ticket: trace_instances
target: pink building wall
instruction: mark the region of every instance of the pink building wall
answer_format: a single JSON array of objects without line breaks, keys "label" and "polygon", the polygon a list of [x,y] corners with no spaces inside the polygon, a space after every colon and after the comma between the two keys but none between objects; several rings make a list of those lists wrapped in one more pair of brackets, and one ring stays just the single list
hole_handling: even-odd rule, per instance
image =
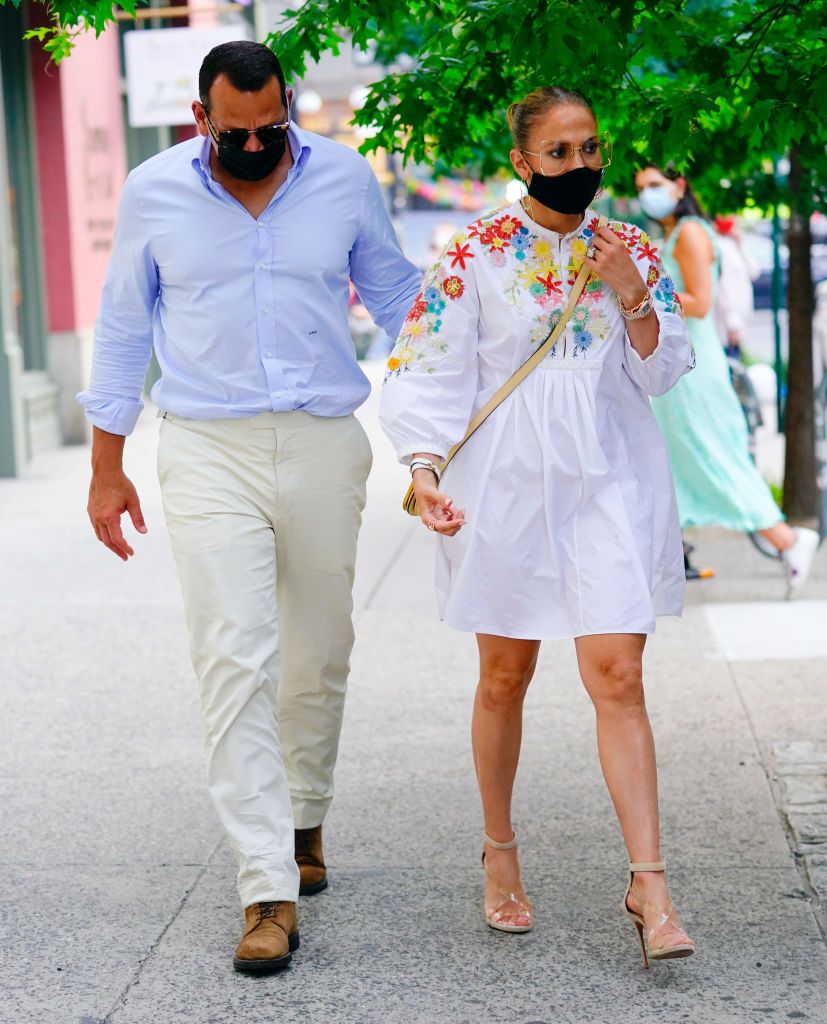
[{"label": "pink building wall", "polygon": [[119,196],[126,176],[125,144],[120,91],[120,73],[117,28],[110,29],[97,39],[90,32],[81,36],[71,57],[57,69],[49,68],[34,76],[41,199],[44,230],[44,255],[50,331],[86,330],[93,325],[111,249]]}]

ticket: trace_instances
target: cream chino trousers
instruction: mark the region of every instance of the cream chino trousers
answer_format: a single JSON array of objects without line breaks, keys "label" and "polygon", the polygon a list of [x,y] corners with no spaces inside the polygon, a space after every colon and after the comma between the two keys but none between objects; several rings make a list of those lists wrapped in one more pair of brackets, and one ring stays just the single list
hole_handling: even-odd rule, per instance
[{"label": "cream chino trousers", "polygon": [[357,538],[372,458],[368,437],[355,417],[323,418],[297,411],[223,420],[191,420],[166,413],[161,423],[158,466],[164,509],[183,595],[193,665],[198,679],[205,726],[209,791],[239,863],[238,886],[243,907],[262,901],[298,899],[299,875],[294,858],[294,829],[321,825],[333,796],[333,781],[353,639],[352,592]]}]

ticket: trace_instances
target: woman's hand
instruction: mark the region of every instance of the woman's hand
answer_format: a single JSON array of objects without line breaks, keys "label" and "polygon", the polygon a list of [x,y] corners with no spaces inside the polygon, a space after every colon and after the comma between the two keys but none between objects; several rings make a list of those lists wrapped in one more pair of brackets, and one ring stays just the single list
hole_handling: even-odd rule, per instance
[{"label": "woman's hand", "polygon": [[433,531],[449,537],[454,536],[464,524],[464,511],[453,508],[453,500],[439,490],[434,473],[425,467],[414,470],[412,481],[421,520],[426,527]]},{"label": "woman's hand", "polygon": [[591,242],[595,252],[594,257],[585,256],[584,262],[596,275],[618,294],[627,309],[634,309],[646,296],[648,290],[625,244],[610,227],[606,226],[595,231]]}]

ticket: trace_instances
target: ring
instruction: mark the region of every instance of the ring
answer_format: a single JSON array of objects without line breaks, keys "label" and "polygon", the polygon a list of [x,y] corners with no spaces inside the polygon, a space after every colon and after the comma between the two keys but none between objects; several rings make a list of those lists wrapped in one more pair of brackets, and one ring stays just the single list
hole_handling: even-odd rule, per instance
[{"label": "ring", "polygon": [[591,245],[587,248],[586,255],[589,259],[594,259],[596,255],[596,250],[594,246],[595,245]]},{"label": "ring", "polygon": [[432,531],[435,531],[436,522],[435,518],[431,518],[430,522],[428,524],[428,529]]}]

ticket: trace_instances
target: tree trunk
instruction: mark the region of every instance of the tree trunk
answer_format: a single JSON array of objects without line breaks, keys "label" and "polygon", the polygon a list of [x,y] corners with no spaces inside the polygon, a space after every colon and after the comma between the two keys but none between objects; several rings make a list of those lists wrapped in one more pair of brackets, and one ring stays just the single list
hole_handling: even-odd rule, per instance
[{"label": "tree trunk", "polygon": [[789,336],[788,393],[785,414],[786,445],[784,487],[784,511],[790,521],[812,525],[817,513],[818,497],[816,476],[814,410],[813,325],[813,285],[811,265],[811,230],[806,192],[807,175],[802,173],[799,144],[794,144],[791,150],[789,180],[791,199],[791,212],[788,236],[789,256],[788,284]]}]

